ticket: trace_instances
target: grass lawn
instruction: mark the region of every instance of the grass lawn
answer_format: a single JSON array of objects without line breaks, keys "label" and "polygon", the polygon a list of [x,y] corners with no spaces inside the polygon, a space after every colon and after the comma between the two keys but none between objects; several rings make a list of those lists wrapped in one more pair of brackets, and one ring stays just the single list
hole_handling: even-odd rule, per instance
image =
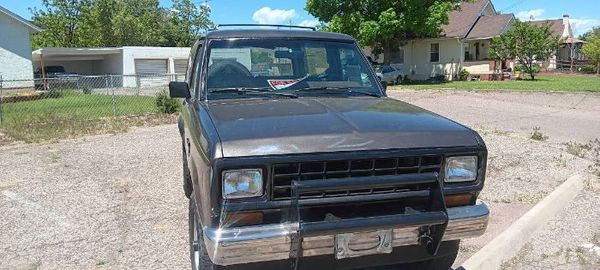
[{"label": "grass lawn", "polygon": [[117,117],[113,117],[113,98],[109,95],[73,93],[67,92],[61,97],[9,103],[2,104],[2,122],[0,126],[0,132],[16,140],[28,142],[34,142],[64,138],[77,137],[82,135],[121,132],[126,130],[130,126],[138,126],[143,125],[147,122],[152,122],[158,118],[170,119],[171,117],[160,113],[155,103],[155,98],[147,96],[115,96],[114,105],[114,112]]},{"label": "grass lawn", "polygon": [[457,81],[436,83],[430,82],[413,82],[406,84],[394,86],[390,86],[390,90],[407,89],[415,89],[419,90],[426,89],[452,89],[475,90],[525,90],[558,91],[600,92],[600,77],[585,75],[539,75],[535,81],[529,80],[497,81]]}]

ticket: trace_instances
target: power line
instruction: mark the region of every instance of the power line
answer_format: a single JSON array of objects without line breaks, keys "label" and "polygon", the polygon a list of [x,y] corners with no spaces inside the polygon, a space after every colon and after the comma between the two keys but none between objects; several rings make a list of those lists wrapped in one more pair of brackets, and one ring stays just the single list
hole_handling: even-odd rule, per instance
[{"label": "power line", "polygon": [[519,0],[517,1],[505,8],[500,11],[499,13],[505,13],[505,12],[514,8],[522,4],[527,1],[529,0]]}]

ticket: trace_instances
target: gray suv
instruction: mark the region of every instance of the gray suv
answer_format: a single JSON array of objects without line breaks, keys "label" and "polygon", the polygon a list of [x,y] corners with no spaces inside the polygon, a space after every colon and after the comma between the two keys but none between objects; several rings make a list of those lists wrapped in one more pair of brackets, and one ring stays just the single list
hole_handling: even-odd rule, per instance
[{"label": "gray suv", "polygon": [[354,39],[347,35],[299,29],[260,29],[214,30],[198,40],[192,48],[186,82],[170,82],[170,96],[183,99],[184,106],[178,120],[183,152],[183,189],[189,200],[190,257],[193,269],[347,269],[388,267],[385,269],[448,269],[457,257],[460,239],[482,235],[487,226],[489,212],[486,204],[477,200],[485,180],[487,152],[484,142],[476,132],[449,119],[404,102],[386,96],[386,85],[378,80],[374,71]]}]

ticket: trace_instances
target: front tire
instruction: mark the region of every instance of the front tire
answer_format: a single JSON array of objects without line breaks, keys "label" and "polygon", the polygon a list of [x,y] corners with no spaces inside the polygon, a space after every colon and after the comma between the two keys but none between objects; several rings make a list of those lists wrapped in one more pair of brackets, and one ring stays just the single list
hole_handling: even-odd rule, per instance
[{"label": "front tire", "polygon": [[203,240],[203,234],[202,229],[198,222],[196,211],[195,201],[192,196],[189,201],[189,241],[190,255],[191,265],[193,270],[214,270],[215,268],[207,253],[207,250]]},{"label": "front tire", "polygon": [[402,83],[402,76],[398,76],[396,79],[395,84],[398,85]]}]

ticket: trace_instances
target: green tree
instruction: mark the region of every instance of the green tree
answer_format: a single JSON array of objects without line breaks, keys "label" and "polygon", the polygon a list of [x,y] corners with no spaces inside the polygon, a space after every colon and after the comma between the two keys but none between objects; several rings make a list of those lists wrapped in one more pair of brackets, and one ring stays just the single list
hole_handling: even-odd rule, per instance
[{"label": "green tree", "polygon": [[585,33],[580,35],[579,38],[581,40],[586,41],[594,34],[600,34],[600,27],[593,27],[593,29]]},{"label": "green tree", "polygon": [[92,3],[90,0],[43,0],[42,3],[45,9],[41,10],[36,8],[30,9],[33,14],[33,22],[45,30],[32,38],[33,48],[46,47],[73,47],[79,44],[82,37],[78,35],[79,27],[81,26],[83,14],[86,14],[91,9]]},{"label": "green tree", "polygon": [[519,61],[522,66],[524,72],[530,75],[531,79],[534,80],[536,75],[539,71],[538,61],[544,61],[549,59],[557,50],[559,46],[559,39],[554,36],[549,24],[538,26],[525,22],[514,20],[510,29],[500,36],[493,39],[490,47],[489,56],[492,59],[498,60],[515,59]]},{"label": "green tree", "polygon": [[213,27],[213,23],[209,20],[210,8],[208,5],[196,5],[190,0],[172,0],[171,17],[171,21],[173,25],[173,41],[175,46],[192,46],[199,35],[205,30]]},{"label": "green tree", "polygon": [[166,21],[163,12],[159,6],[159,0],[127,0],[125,1],[117,1],[115,7],[115,13],[112,22],[112,29],[114,36],[114,40],[107,46],[160,46],[167,42],[165,38],[162,34],[161,30],[165,25]]},{"label": "green tree", "polygon": [[502,62],[510,59],[513,57],[511,52],[512,46],[515,42],[514,39],[514,35],[501,35],[501,36],[494,38],[491,43],[489,49],[489,57],[492,59],[497,60]]},{"label": "green tree", "polygon": [[582,52],[586,55],[586,57],[592,61],[592,63],[596,65],[596,71],[598,76],[600,76],[600,31],[596,31],[588,37],[587,41],[588,42],[584,44],[582,48]]},{"label": "green tree", "polygon": [[40,10],[36,9],[32,10],[35,23],[46,30],[42,33],[35,35],[33,39],[34,48],[41,47],[85,47],[148,46],[191,46],[200,32],[212,26],[212,22],[209,19],[210,10],[208,6],[196,6],[189,0],[174,0],[170,9],[160,7],[158,0],[43,0],[44,8]]},{"label": "green tree", "polygon": [[432,1],[412,0],[392,0],[388,1],[370,0],[307,0],[306,10],[321,21],[327,23],[327,30],[345,33],[356,37],[362,46],[371,46],[375,54],[384,53],[384,62],[389,64],[392,51],[398,50],[400,45],[407,40],[415,38],[430,37],[438,37],[441,31],[440,26],[448,23],[448,13],[458,7],[459,0],[436,0]]}]

